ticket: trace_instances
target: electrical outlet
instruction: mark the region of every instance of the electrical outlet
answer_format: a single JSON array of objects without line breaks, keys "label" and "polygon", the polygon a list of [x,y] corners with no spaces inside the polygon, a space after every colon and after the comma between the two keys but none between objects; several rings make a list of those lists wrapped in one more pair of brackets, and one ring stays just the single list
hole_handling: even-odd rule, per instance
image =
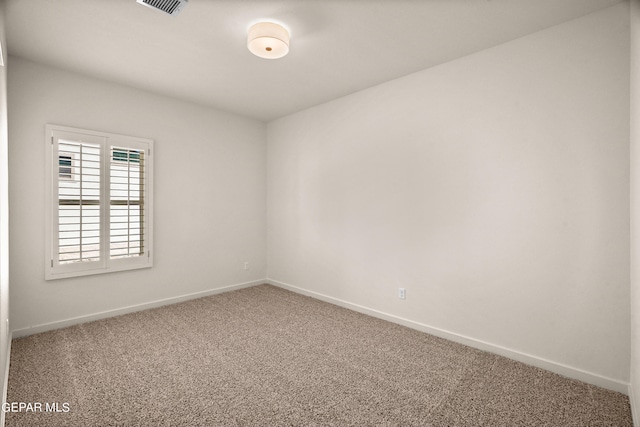
[{"label": "electrical outlet", "polygon": [[249,270],[249,263],[250,262],[246,261],[245,260],[243,269],[245,270]]},{"label": "electrical outlet", "polygon": [[403,300],[406,299],[406,292],[405,288],[398,288],[398,298]]}]

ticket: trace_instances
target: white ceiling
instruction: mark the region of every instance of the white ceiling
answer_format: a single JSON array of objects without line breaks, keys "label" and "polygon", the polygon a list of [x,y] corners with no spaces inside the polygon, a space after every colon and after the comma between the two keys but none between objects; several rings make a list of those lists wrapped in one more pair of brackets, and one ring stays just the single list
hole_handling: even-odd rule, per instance
[{"label": "white ceiling", "polygon": [[[266,121],[405,75],[491,47],[522,36],[611,6],[624,0],[192,0],[180,14],[174,17],[137,4],[134,0],[6,0],[7,50],[12,55],[194,102]],[[291,30],[291,49],[289,55],[278,61],[256,58],[246,49],[246,32],[251,24],[264,19],[284,23]]]}]

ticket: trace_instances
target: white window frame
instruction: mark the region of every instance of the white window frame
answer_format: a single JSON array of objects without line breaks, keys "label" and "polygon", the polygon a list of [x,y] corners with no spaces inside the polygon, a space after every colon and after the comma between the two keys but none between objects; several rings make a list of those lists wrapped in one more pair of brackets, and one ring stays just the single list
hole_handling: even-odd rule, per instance
[{"label": "white window frame", "polygon": [[[153,263],[153,140],[57,125],[47,124],[45,128],[46,160],[45,166],[46,180],[46,226],[45,280],[73,277],[152,267]],[[58,143],[60,139],[99,145],[100,149],[100,259],[96,261],[88,261],[72,263],[59,263],[59,205],[58,186],[59,181],[69,181],[59,175],[59,158]],[[110,187],[111,157],[110,153],[112,147],[140,150],[144,150],[143,223],[143,251],[140,255],[111,259],[110,250],[110,216],[111,202]]]}]

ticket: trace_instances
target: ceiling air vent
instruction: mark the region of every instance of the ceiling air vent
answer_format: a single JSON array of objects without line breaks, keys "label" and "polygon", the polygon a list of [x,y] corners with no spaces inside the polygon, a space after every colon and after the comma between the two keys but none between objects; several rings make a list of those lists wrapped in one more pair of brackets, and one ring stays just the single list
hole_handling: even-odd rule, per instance
[{"label": "ceiling air vent", "polygon": [[189,0],[136,0],[137,3],[159,10],[166,13],[170,15],[176,15],[185,7]]}]

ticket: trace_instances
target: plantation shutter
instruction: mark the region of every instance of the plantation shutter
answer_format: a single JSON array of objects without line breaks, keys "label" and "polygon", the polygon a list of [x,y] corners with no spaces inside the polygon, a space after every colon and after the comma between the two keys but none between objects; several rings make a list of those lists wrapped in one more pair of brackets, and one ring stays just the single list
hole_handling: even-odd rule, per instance
[{"label": "plantation shutter", "polygon": [[59,230],[58,259],[61,264],[80,262],[95,261],[100,260],[100,147],[92,144],[62,140],[59,144],[59,153],[63,164],[59,167],[58,194],[58,224]]},{"label": "plantation shutter", "polygon": [[144,255],[145,242],[144,237],[144,211],[145,207],[144,192],[145,181],[144,177],[145,155],[144,150],[112,146],[110,150],[110,253],[111,259]]},{"label": "plantation shutter", "polygon": [[47,266],[45,278],[49,279],[149,267],[153,264],[150,248],[152,244],[152,198],[151,149],[153,141],[145,139],[51,125],[47,125],[47,141],[50,146],[47,156],[47,175],[51,177],[47,189],[47,197],[51,204],[47,219]]},{"label": "plantation shutter", "polygon": [[54,233],[56,235],[52,267],[57,267],[62,272],[103,268],[102,246],[103,242],[101,205],[103,192],[102,183],[102,145],[105,139],[100,137],[62,132],[54,132],[52,136],[52,145],[57,159],[53,182],[56,197]]}]

